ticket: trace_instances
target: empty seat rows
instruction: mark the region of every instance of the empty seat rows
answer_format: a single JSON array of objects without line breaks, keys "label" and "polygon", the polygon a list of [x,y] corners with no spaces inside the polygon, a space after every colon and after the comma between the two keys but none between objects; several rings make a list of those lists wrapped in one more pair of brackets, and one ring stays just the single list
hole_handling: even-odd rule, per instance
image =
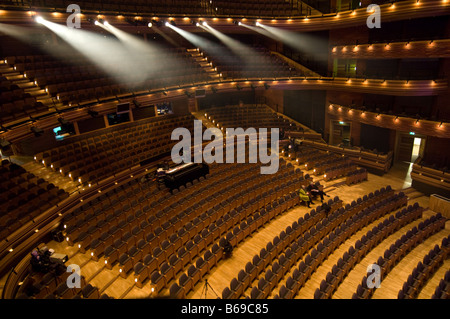
[{"label": "empty seat rows", "polygon": [[[212,243],[217,236],[226,235],[219,242],[221,248],[224,244],[225,239],[232,243],[232,245],[236,245],[252,232],[257,229],[270,219],[289,208],[290,206],[295,205],[298,201],[296,194],[293,192],[286,197],[286,195],[278,200],[276,198],[272,204],[266,205],[267,210],[267,214],[260,215],[258,212],[252,217],[252,209],[239,212],[239,207],[237,212],[234,210],[220,218],[214,223],[213,218],[209,227],[201,232],[201,236],[197,236],[198,240],[194,240],[195,244],[186,244],[186,250],[182,248],[177,252],[179,259],[187,253],[190,257],[191,261],[196,258],[198,253],[197,248],[201,249],[207,244],[202,241],[207,239]],[[139,271],[145,271],[145,269],[139,266]],[[147,270],[148,275],[151,275],[151,270]],[[156,278],[160,278],[163,274],[162,273]],[[165,281],[170,281],[171,277]],[[198,243],[202,243],[200,247]],[[154,254],[154,258],[158,254]],[[153,266],[157,266],[156,262]],[[142,280],[142,275],[139,280]],[[156,269],[152,271],[158,271]]]},{"label": "empty seat rows", "polygon": [[346,180],[346,185],[349,185],[359,183],[363,181],[367,180],[368,176],[367,170],[365,168],[361,168],[347,173]]},{"label": "empty seat rows", "polygon": [[[332,209],[330,212],[329,217],[325,218],[325,213],[320,205],[317,209],[311,210],[311,214],[307,213],[304,218],[300,217],[297,223],[295,222],[279,235],[275,237],[273,242],[269,242],[264,250],[263,248],[259,255],[255,255],[253,261],[246,264],[246,269],[254,271],[258,269],[258,273],[252,274],[251,278],[251,282],[287,247],[294,250],[298,259],[311,248],[326,233],[327,227],[331,229],[338,226],[340,222],[367,207],[361,200],[358,205],[355,201],[346,205],[345,214],[343,208],[338,209],[342,203],[337,197],[329,203]],[[365,202],[374,204],[376,200],[386,199],[389,194],[392,195],[392,191],[389,186],[388,192],[385,187],[382,191],[377,191],[376,196],[372,193],[365,197]],[[263,264],[258,267],[254,265],[255,258],[258,260],[263,260]],[[223,291],[226,296],[229,292],[229,287]],[[240,296],[232,295],[232,298]],[[317,222],[323,218],[322,222]],[[310,228],[316,224],[316,227]],[[248,287],[245,285],[244,290]]]},{"label": "empty seat rows", "polygon": [[[218,236],[225,235],[228,240],[236,244],[245,238],[249,231],[253,229],[260,222],[250,218],[252,213],[259,206],[264,205],[264,197],[260,199],[260,203],[248,207],[246,210],[244,206],[239,206],[236,210],[232,209],[229,213],[227,208],[221,213],[214,210],[208,210],[208,214],[204,213],[199,218],[194,216],[194,224],[196,219],[200,221],[205,217],[209,226],[205,225],[201,227],[191,228],[192,223],[188,222],[185,227],[182,227],[172,235],[161,233],[146,238],[148,242],[154,238],[160,241],[163,234],[163,238],[171,237],[169,241],[174,242],[181,238],[180,245],[186,244],[194,249],[197,246],[202,247],[208,243],[212,243],[213,240],[218,238]],[[280,192],[280,200],[278,203],[277,198],[269,197],[270,200],[275,200],[275,206],[267,205],[273,213],[267,216],[271,218],[285,210],[289,203],[295,202],[295,192],[291,193],[289,198],[285,198],[282,194],[289,191],[289,187]],[[161,253],[161,249],[166,251],[165,258],[167,259],[176,246],[169,251],[168,247],[172,245],[169,242],[166,247],[156,247],[153,251],[153,255],[155,256]],[[168,242],[168,238],[164,241]]]},{"label": "empty seat rows", "polygon": [[[325,213],[320,206],[316,209],[311,210],[311,215],[307,213],[304,220],[301,216],[298,222],[294,222],[292,226],[287,226],[286,231],[282,231],[279,236],[276,236],[273,241],[267,244],[266,248],[261,249],[261,252],[253,257],[252,261],[247,263],[243,271],[247,273],[250,278],[246,281],[247,283],[241,288],[240,293],[235,292],[231,295],[228,293],[235,291],[232,287],[236,277],[230,283],[230,288],[227,287],[223,292],[223,298],[239,298],[244,291],[248,288],[257,276],[265,271],[268,266],[272,264],[273,261],[280,258],[283,259],[280,254],[286,250],[290,256],[291,249],[290,246],[300,248],[296,252],[300,255],[307,251],[308,244],[301,247],[298,247],[297,240],[301,234],[308,232],[310,228],[314,230],[314,237],[316,233],[314,225],[325,216]],[[322,224],[320,221],[316,226],[322,230]],[[338,206],[340,201],[337,197],[335,202]],[[241,272],[237,276],[244,276]],[[271,272],[268,269],[266,273]],[[260,214],[264,214],[263,210]]]},{"label": "empty seat rows", "polygon": [[440,247],[436,244],[434,248],[430,250],[428,254],[424,256],[423,260],[418,262],[417,266],[413,269],[412,273],[408,276],[407,280],[398,294],[398,299],[415,299],[419,294],[421,290],[427,282],[435,273],[443,263],[448,257],[450,253],[450,236],[443,239]]},{"label": "empty seat rows", "polygon": [[431,298],[434,299],[449,299],[450,297],[450,270],[448,270],[440,281],[433,294]]},{"label": "empty seat rows", "polygon": [[216,107],[205,110],[206,117],[207,117],[212,121],[219,124],[225,128],[230,127],[241,127],[245,129],[250,127],[255,128],[270,128],[274,127],[284,131],[297,129],[295,124],[279,116],[268,107],[258,107],[246,105],[245,107],[239,106]]},{"label": "empty seat rows", "polygon": [[379,244],[390,235],[402,227],[421,217],[423,209],[418,206],[414,207],[409,205],[408,209],[404,209],[400,212],[387,218],[369,231],[358,240],[355,245],[350,247],[348,251],[344,253],[343,257],[339,259],[337,263],[333,266],[332,271],[327,274],[324,280],[322,280],[320,287],[316,289],[314,296],[316,299],[330,298],[333,293],[354,266],[371,250]]},{"label": "empty seat rows", "polygon": [[[194,187],[188,188],[183,192],[176,192],[172,195],[167,191],[158,191],[154,185],[149,189],[146,188],[147,183],[142,184],[135,181],[133,185],[128,189],[122,189],[115,193],[111,191],[104,196],[102,201],[92,205],[86,204],[86,208],[83,213],[76,218],[71,218],[72,222],[66,222],[66,237],[69,245],[79,242],[83,242],[80,248],[84,249],[86,243],[90,240],[96,239],[96,236],[86,236],[79,238],[83,232],[85,233],[88,229],[94,227],[94,229],[100,227],[99,232],[110,231],[112,227],[117,226],[121,228],[127,227],[131,225],[137,226],[146,219],[154,231],[157,227],[161,227],[167,222],[180,224],[184,219],[193,217],[188,214],[194,210],[196,214],[201,211],[195,205],[199,203],[192,201],[192,196],[191,189],[198,194],[210,190],[214,191],[214,187],[221,187],[220,183],[215,185],[213,183],[218,182],[217,178],[208,178],[202,183],[197,183]],[[182,202],[186,203],[186,207],[181,213],[175,208]],[[232,172],[230,170],[222,170],[218,177],[223,177],[227,175],[222,173]],[[236,171],[236,177],[243,169],[241,168]],[[211,204],[210,206],[204,206],[204,210],[212,208]],[[176,216],[177,220],[173,220]]]},{"label": "empty seat rows", "polygon": [[[103,98],[111,98],[140,91],[168,87],[176,85],[207,81],[208,77],[204,71],[183,48],[167,48],[160,52],[147,53],[149,59],[155,59],[164,53],[164,59],[152,67],[152,72],[158,75],[148,80],[136,78],[126,66],[111,65],[110,69],[121,75],[127,85],[117,84],[110,75],[106,74],[81,55],[72,51],[64,56],[64,62],[48,56],[41,57],[37,56],[31,56],[7,57],[5,60],[19,71],[27,74],[27,78],[35,82],[55,98],[64,103],[80,104],[86,101],[100,102]],[[117,56],[120,53],[114,52]]]},{"label": "empty seat rows", "polygon": [[303,72],[295,68],[290,66],[283,60],[279,57],[271,53],[266,49],[262,47],[256,47],[249,49],[244,49],[238,48],[231,50],[225,47],[219,50],[215,46],[214,50],[210,50],[206,49],[204,52],[208,59],[221,75],[225,78],[270,78],[279,77],[304,76]]},{"label": "empty seat rows", "polygon": [[[418,227],[411,229],[387,249],[382,256],[379,257],[376,263],[381,269],[381,278],[384,278],[405,255],[424,240],[439,231],[445,227],[446,218],[439,213],[420,223]],[[370,299],[374,292],[374,289],[367,286],[367,278],[363,278],[352,298],[355,299]]]},{"label": "empty seat rows", "polygon": [[[311,252],[299,265],[288,279],[285,284],[280,287],[279,294],[274,297],[278,298],[289,299],[295,296],[309,278],[309,277],[320,265],[335,249],[363,227],[394,209],[390,204],[393,200],[398,205],[402,205],[402,200],[393,196],[392,201],[386,202],[379,211],[372,209],[362,211],[356,215],[349,219],[329,235],[315,248]],[[343,271],[339,271],[338,266],[335,265],[331,273],[327,274],[325,282],[321,284],[321,288],[327,287],[328,290],[324,290],[316,289],[315,298],[320,298],[329,297],[333,291],[334,291],[348,272]],[[372,240],[367,248],[378,244],[386,233],[378,233],[382,228],[386,227],[390,224],[395,227],[395,219],[392,215],[389,219],[386,219],[371,231],[362,237],[361,241],[365,243]],[[344,260],[346,261],[354,255],[359,253],[353,246],[349,249],[349,253],[345,253]],[[340,280],[332,280],[332,285],[328,285],[329,280],[336,277]],[[340,258],[339,266],[346,265]],[[347,264],[352,267],[355,263]],[[417,215],[411,214],[413,219]],[[393,230],[391,228],[388,233]]]},{"label": "empty seat rows", "polygon": [[23,118],[25,118],[42,113],[46,112],[50,109],[39,101],[34,97],[15,84],[8,80],[5,76],[0,74],[0,123],[5,124],[9,122]]},{"label": "empty seat rows", "polygon": [[149,128],[149,124],[142,124],[121,131],[117,134],[101,134],[94,138],[89,138],[44,152],[35,155],[35,160],[44,166],[49,167],[53,170],[67,176],[73,180],[86,185],[95,182],[126,169],[140,162],[159,155],[167,153],[176,142],[170,139],[171,129],[178,127],[185,127],[191,130],[193,129],[193,120],[192,116],[180,116],[176,121],[171,117],[156,123]]},{"label": "empty seat rows", "polygon": [[33,174],[27,171],[22,167],[14,163],[11,163],[7,160],[3,160],[0,169],[0,180],[6,181],[0,187],[0,239],[4,238],[38,215],[69,196],[63,189],[60,189],[53,184],[48,182],[41,178],[38,178]]},{"label": "empty seat rows", "polygon": [[70,274],[63,265],[57,265],[52,272],[43,273],[32,270],[30,275],[26,277],[22,283],[16,296],[16,299],[111,299],[107,294],[100,295],[99,289],[87,283],[84,276],[80,276],[80,287],[69,288],[67,284]]},{"label": "empty seat rows", "polygon": [[[278,263],[282,268],[281,278],[285,275],[298,260],[307,252],[312,249],[311,253],[305,257],[302,267],[305,263],[309,265],[310,274],[320,265],[322,261],[328,257],[339,245],[357,231],[375,219],[403,203],[402,199],[394,196],[387,201],[384,201],[384,205],[375,209],[365,209],[359,212],[354,215],[346,216],[346,212],[341,208],[330,216],[324,219],[321,223],[322,227],[312,229],[285,251],[285,254],[280,256]],[[296,294],[297,292],[307,279],[309,275],[303,275],[303,281],[300,285],[296,285],[291,294],[284,295],[285,288],[280,288],[280,298],[289,298]],[[340,216],[345,216],[341,220]],[[317,244],[316,248],[312,247]],[[276,287],[275,283],[272,288]],[[391,205],[394,201],[394,206]]]}]

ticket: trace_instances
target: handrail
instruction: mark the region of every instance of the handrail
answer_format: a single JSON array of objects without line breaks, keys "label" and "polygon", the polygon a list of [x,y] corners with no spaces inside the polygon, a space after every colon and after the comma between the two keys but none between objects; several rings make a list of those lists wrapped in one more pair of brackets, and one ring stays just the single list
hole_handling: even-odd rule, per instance
[{"label": "handrail", "polygon": [[20,283],[28,274],[31,267],[30,262],[30,256],[24,258],[13,268],[8,276],[3,289],[2,294],[2,299],[14,299],[18,289],[19,289]]}]

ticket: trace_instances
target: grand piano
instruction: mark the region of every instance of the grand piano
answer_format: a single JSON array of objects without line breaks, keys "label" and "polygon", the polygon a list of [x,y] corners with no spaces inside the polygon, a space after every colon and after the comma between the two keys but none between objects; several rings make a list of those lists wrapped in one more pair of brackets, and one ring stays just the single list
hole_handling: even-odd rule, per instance
[{"label": "grand piano", "polygon": [[209,173],[209,169],[208,165],[201,163],[202,164],[192,163],[184,163],[186,164],[181,164],[169,169],[165,171],[164,182],[167,187],[172,190],[186,184],[186,183],[191,182],[195,179],[199,179],[202,175],[203,177]]}]

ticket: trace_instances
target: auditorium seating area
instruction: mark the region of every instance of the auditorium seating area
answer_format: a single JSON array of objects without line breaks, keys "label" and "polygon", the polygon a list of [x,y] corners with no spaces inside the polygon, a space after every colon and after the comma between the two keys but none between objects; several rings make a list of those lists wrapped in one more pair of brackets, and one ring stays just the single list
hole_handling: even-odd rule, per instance
[{"label": "auditorium seating area", "polygon": [[80,287],[68,288],[67,283],[70,273],[66,271],[65,267],[56,267],[53,271],[45,274],[32,270],[30,275],[26,277],[25,281],[21,284],[17,294],[17,299],[113,299],[105,294],[100,295],[98,287],[93,286],[87,282],[84,276],[80,276]]},{"label": "auditorium seating area", "polygon": [[[393,151],[390,151],[386,154],[373,151],[363,150],[358,147],[341,147],[328,144],[321,141],[307,139],[303,141],[303,145],[307,145],[320,150],[337,154],[345,157],[351,160],[356,164],[364,167],[378,173],[383,174],[389,171],[393,163]],[[302,137],[301,133],[293,132],[289,132],[288,136],[296,138],[300,138]]]},{"label": "auditorium seating area", "polygon": [[447,271],[444,278],[440,280],[439,284],[436,288],[435,292],[432,297],[432,299],[449,299],[450,295],[450,271]]},{"label": "auditorium seating area", "polygon": [[306,166],[304,168],[313,169],[312,173],[316,176],[320,176],[323,175],[323,180],[328,181],[345,176],[350,172],[356,170],[357,167],[355,163],[347,157],[343,156],[339,156],[336,154],[319,150],[308,146],[300,146],[297,151],[290,151],[288,155],[290,159],[295,160],[297,164]]},{"label": "auditorium seating area", "polygon": [[48,55],[24,56],[10,56],[5,59],[9,65],[14,65],[17,71],[25,73],[29,79],[36,81],[39,86],[46,88],[53,97],[66,104],[70,103],[74,105],[96,102],[127,95],[133,92],[146,91],[158,88],[164,88],[176,85],[208,81],[208,76],[203,71],[199,65],[195,63],[184,48],[167,48],[163,51],[148,54],[148,60],[160,60],[152,68],[152,74],[156,75],[143,81],[137,80],[136,76],[123,66],[110,66],[122,73],[120,82],[115,79],[80,54],[72,51],[61,59]]},{"label": "auditorium seating area", "polygon": [[218,127],[226,129],[227,128],[241,128],[245,129],[250,128],[278,128],[285,131],[292,131],[301,130],[301,127],[297,127],[295,123],[279,116],[269,108],[266,106],[244,105],[245,106],[234,105],[236,106],[218,107],[213,107],[205,110],[205,117]]},{"label": "auditorium seating area", "polygon": [[[136,286],[141,287],[149,282],[156,292],[172,287],[176,278],[178,287],[183,288],[184,294],[188,293],[201,278],[200,273],[205,274],[204,269],[199,269],[202,259],[210,270],[222,257],[222,249],[225,239],[236,245],[271,219],[298,203],[298,197],[295,191],[302,182],[307,183],[299,169],[294,170],[293,166],[282,161],[279,172],[274,176],[257,174],[258,164],[227,164],[226,168],[216,164],[211,167],[210,174],[176,190],[171,194],[166,190],[162,190],[134,181],[119,188],[115,191],[101,195],[95,200],[82,206],[65,219],[66,242],[70,245],[76,245],[81,253],[86,253],[94,260],[105,263],[106,269],[113,269],[118,263],[119,271],[118,275],[126,277],[134,273]],[[186,276],[190,281],[189,285],[184,281]]]},{"label": "auditorium seating area", "polygon": [[[378,0],[373,1],[271,0],[108,0],[75,2],[67,0],[5,0],[0,3],[0,299],[154,299],[158,307],[167,299],[184,299],[181,314],[214,314],[211,307],[190,308],[200,299],[223,299],[229,306],[240,300],[241,306],[268,304],[270,313],[288,318],[293,299],[354,299],[450,299],[450,205],[449,136],[448,75],[450,71],[450,1]],[[180,315],[180,307],[172,300],[168,307],[150,310]],[[56,314],[53,308],[30,307],[34,313]],[[66,11],[71,3],[81,7],[81,13]],[[240,307],[239,313],[251,313],[251,307]],[[377,27],[381,9],[383,28]],[[81,286],[69,285],[79,277]],[[384,5],[368,11],[370,4]],[[271,129],[278,129],[280,136],[273,136]],[[275,139],[277,151],[270,146]]]},{"label": "auditorium seating area", "polygon": [[[327,216],[320,206],[289,226],[277,236],[262,249],[259,255],[254,257],[252,263],[248,263],[244,270],[250,277],[250,282],[256,278],[255,286],[243,286],[243,292],[250,288],[250,298],[255,299],[267,298],[272,291],[291,270],[294,264],[308,252],[311,251],[298,266],[298,272],[294,271],[296,284],[291,287],[289,294],[282,285],[278,297],[290,299],[295,295],[311,274],[330,253],[343,241],[354,232],[373,220],[405,204],[406,197],[394,195],[391,189],[383,189],[365,196],[365,200],[361,199],[344,208],[341,201],[337,198],[328,202],[332,209]],[[380,205],[375,209],[375,203],[381,199],[385,206],[382,210]],[[224,291],[224,299],[229,291],[233,292],[233,287]],[[241,295],[231,295],[231,298],[239,298]],[[293,278],[288,278],[286,282],[291,282]],[[263,270],[272,265],[271,269]]]},{"label": "auditorium seating area", "polygon": [[5,159],[1,161],[0,174],[0,179],[3,183],[0,187],[0,241],[15,231],[22,225],[26,223],[69,196],[64,190],[58,188],[53,184],[28,172],[20,166]]},{"label": "auditorium seating area", "polygon": [[[398,294],[398,299],[412,299],[417,298],[419,291],[423,288],[426,283],[435,273],[448,257],[450,250],[450,237],[448,237],[443,239],[440,246],[436,244],[434,248],[423,258],[423,261],[419,262],[410,275],[409,275],[407,280]],[[450,272],[447,272],[444,279],[449,283],[450,276]],[[448,293],[450,291],[446,286],[442,287],[438,286],[437,288],[444,288],[443,291]],[[435,293],[434,295],[438,298],[442,297]]]},{"label": "auditorium seating area", "polygon": [[171,136],[173,129],[181,127],[193,130],[193,115],[177,116],[166,115],[160,118],[159,117],[130,126],[126,124],[121,130],[106,129],[83,135],[74,141],[47,151],[36,154],[34,158],[37,162],[68,177],[73,181],[77,181],[81,184],[88,185],[115,174],[141,162],[166,154],[170,154],[170,150],[177,141],[171,141]]},{"label": "auditorium seating area", "polygon": [[298,76],[304,76],[303,72],[289,65],[279,57],[271,53],[265,48],[259,46],[255,46],[250,49],[245,50],[237,48],[232,51],[228,48],[224,47],[219,50],[206,51],[204,56],[208,57],[208,61],[212,62],[213,66],[217,67],[217,72],[225,79],[273,79],[282,77],[286,78]]},{"label": "auditorium seating area", "polygon": [[[410,230],[393,244],[385,251],[383,256],[380,256],[376,263],[381,269],[381,278],[384,278],[399,261],[410,251],[417,245],[440,230],[444,229],[446,220],[440,213],[438,213]],[[352,298],[355,299],[367,299],[371,297],[375,290],[371,287],[367,287],[367,277],[364,276],[360,285],[358,285],[357,290]],[[361,242],[360,247],[363,247],[361,254],[365,254],[365,243]],[[429,259],[429,257],[424,257],[425,259]]]},{"label": "auditorium seating area", "polygon": [[30,93],[26,93],[23,89],[9,81],[6,77],[0,75],[0,89],[1,93],[0,100],[0,123],[6,123],[17,119],[24,118],[42,113],[48,111],[48,107],[37,101],[35,96],[34,98]]}]

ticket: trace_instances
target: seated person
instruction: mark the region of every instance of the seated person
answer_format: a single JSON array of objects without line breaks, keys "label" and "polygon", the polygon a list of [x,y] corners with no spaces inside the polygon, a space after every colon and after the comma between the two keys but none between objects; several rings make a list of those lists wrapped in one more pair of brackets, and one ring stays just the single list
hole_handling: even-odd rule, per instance
[{"label": "seated person", "polygon": [[307,191],[305,187],[306,186],[302,186],[299,191],[299,196],[301,201],[307,203],[308,208],[310,208],[310,204],[315,204],[312,201],[310,194]]},{"label": "seated person", "polygon": [[323,187],[319,186],[321,185],[318,186],[311,181],[307,188],[306,189],[308,193],[309,193],[311,197],[320,196],[321,200],[322,204],[323,203],[325,192],[323,192]]}]

